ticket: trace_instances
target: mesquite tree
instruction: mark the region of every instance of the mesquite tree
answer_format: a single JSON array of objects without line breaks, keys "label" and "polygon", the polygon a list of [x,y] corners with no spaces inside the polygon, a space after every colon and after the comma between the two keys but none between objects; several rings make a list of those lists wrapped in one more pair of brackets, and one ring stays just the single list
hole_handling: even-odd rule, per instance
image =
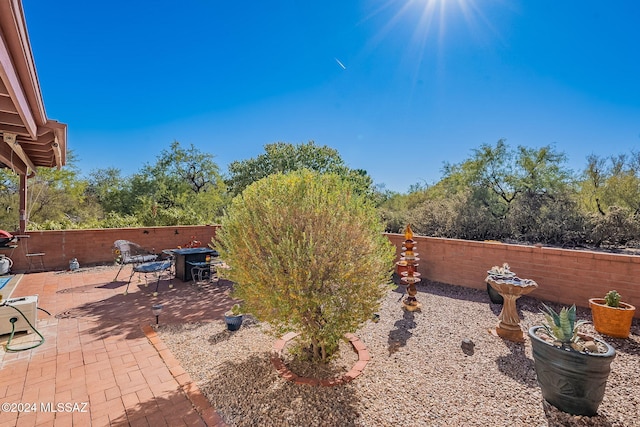
[{"label": "mesquite tree", "polygon": [[233,200],[223,219],[217,242],[223,257],[230,267],[228,277],[235,282],[234,295],[243,300],[246,310],[275,326],[278,331],[294,330],[300,333],[298,342],[303,345],[312,361],[325,362],[336,352],[340,340],[346,332],[353,332],[376,312],[387,288],[396,250],[383,233],[383,227],[373,206],[354,190],[352,184],[340,176],[302,170],[286,174],[274,174],[252,184]]}]

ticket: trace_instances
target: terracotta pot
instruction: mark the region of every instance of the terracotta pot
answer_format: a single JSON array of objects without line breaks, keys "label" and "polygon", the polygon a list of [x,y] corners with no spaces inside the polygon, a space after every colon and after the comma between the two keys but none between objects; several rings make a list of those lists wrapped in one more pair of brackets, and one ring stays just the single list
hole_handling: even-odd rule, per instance
[{"label": "terracotta pot", "polygon": [[629,304],[621,302],[619,303],[620,307],[611,307],[606,305],[604,298],[591,298],[589,303],[592,313],[594,327],[599,333],[618,338],[628,338],[630,331],[631,325],[635,311],[635,307]]}]

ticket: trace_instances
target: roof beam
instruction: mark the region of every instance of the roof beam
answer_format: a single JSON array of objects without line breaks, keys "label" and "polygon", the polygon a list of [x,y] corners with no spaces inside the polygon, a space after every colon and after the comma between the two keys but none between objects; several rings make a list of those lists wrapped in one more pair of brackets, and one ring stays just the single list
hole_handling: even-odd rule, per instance
[{"label": "roof beam", "polygon": [[57,169],[61,169],[63,163],[62,161],[62,157],[60,145],[58,141],[58,137],[56,135],[54,142],[52,146],[54,154],[55,161],[57,168]]},{"label": "roof beam", "polygon": [[14,104],[32,140],[36,138],[37,125],[29,107],[29,103],[20,83],[20,79],[17,75],[8,49],[4,37],[0,33],[0,77],[3,81]]},{"label": "roof beam", "polygon": [[0,95],[0,111],[17,114],[17,111],[10,97]]},{"label": "roof beam", "polygon": [[49,127],[53,130],[54,137],[54,141],[52,147],[56,164],[57,169],[59,169],[66,164],[66,152],[67,130],[67,126],[54,120],[48,120],[46,124]]},{"label": "roof beam", "polygon": [[18,115],[19,114],[11,113],[7,113],[1,114],[0,112],[0,123],[3,124],[13,125],[22,127],[23,123],[21,119]]},{"label": "roof beam", "polygon": [[0,161],[15,172],[22,175],[26,175],[28,171],[28,167],[15,153],[8,144],[0,143]]},{"label": "roof beam", "polygon": [[3,132],[12,133],[20,136],[24,136],[26,138],[30,138],[30,136],[28,132],[24,126],[3,125],[0,127],[0,131]]},{"label": "roof beam", "polygon": [[19,158],[33,171],[35,172],[35,167],[31,160],[26,154],[23,149],[21,145],[16,141],[16,134],[9,133],[7,132],[3,132],[3,141],[8,145],[10,149],[14,151]]}]

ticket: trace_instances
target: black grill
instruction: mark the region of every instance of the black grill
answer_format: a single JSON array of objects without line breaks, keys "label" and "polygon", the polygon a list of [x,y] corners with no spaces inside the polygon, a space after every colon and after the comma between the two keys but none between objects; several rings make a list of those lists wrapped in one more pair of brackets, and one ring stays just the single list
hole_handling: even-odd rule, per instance
[{"label": "black grill", "polygon": [[17,247],[17,237],[15,237],[10,233],[6,231],[2,230],[0,230],[0,248],[13,248]]}]

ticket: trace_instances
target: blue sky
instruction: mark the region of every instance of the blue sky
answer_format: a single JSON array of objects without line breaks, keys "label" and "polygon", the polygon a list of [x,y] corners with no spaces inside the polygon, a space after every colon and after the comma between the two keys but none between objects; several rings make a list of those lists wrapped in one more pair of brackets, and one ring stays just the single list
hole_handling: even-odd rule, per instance
[{"label": "blue sky", "polygon": [[78,166],[84,174],[96,168],[117,167],[127,176],[152,161],[175,140],[213,154],[223,172],[231,161],[252,158],[263,152],[263,145],[274,142],[304,143],[310,140],[336,148],[349,166],[367,170],[376,183],[404,193],[411,184],[438,182],[444,162],[457,163],[469,157],[473,148],[505,138],[510,145],[536,147],[552,144],[569,157],[568,168],[581,171],[589,154],[607,155],[627,153],[640,146],[640,24],[640,2],[561,2],[546,0],[351,0],[242,2],[205,0],[157,1],[112,0],[108,2],[23,0],[28,30],[48,117],[68,124],[68,147],[78,155]]}]

